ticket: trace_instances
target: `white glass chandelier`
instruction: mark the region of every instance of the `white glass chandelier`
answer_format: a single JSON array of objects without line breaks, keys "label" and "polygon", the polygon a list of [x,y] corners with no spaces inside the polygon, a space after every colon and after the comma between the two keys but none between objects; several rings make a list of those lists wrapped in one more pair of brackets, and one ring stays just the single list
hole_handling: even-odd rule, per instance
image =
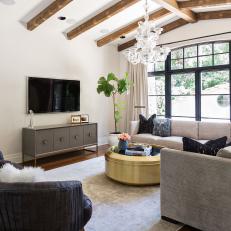
[{"label": "white glass chandelier", "polygon": [[125,57],[127,58],[129,62],[135,65],[139,63],[142,63],[146,65],[150,63],[154,63],[162,61],[165,61],[169,53],[170,53],[170,49],[166,47],[158,46],[157,47],[157,42],[159,39],[159,37],[163,30],[162,28],[158,28],[154,26],[153,27],[149,21],[149,17],[148,10],[149,8],[148,4],[148,0],[145,0],[145,14],[144,21],[139,21],[138,26],[137,33],[135,37],[137,41],[136,45],[134,47],[127,49],[124,53]]}]

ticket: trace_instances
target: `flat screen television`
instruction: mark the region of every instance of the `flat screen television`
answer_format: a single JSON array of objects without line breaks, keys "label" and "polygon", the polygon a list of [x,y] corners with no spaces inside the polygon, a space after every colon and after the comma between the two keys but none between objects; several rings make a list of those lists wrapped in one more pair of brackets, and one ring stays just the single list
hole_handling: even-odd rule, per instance
[{"label": "flat screen television", "polygon": [[44,78],[28,77],[28,113],[30,109],[35,113],[44,113],[63,112],[67,112],[80,111],[80,81],[74,80],[70,80],[52,79]]}]

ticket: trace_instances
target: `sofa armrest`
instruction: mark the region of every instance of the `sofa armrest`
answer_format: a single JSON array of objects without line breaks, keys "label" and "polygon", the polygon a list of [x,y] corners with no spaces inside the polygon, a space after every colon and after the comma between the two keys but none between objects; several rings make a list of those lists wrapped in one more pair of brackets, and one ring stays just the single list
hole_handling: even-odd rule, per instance
[{"label": "sofa armrest", "polygon": [[131,121],[130,124],[130,135],[132,136],[137,134],[139,129],[139,121]]},{"label": "sofa armrest", "polygon": [[161,149],[161,215],[186,224],[201,230],[228,230],[231,226],[231,219],[223,214],[231,214],[231,160],[229,159],[195,153],[166,149]]}]

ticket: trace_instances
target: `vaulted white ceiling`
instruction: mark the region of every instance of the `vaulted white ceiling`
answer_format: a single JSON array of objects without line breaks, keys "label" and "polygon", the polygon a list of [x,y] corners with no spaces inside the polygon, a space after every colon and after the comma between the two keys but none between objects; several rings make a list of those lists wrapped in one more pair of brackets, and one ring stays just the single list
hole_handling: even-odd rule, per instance
[{"label": "vaulted white ceiling", "polygon": [[[63,36],[67,32],[74,26],[79,25],[88,19],[118,2],[120,0],[74,0],[61,10],[35,29],[36,30],[45,30],[54,31],[54,33],[59,33],[59,36]],[[50,4],[53,0],[0,0],[0,18],[6,20],[5,24],[17,21],[23,25],[27,22],[40,11]],[[140,0],[140,1],[96,26],[80,35],[81,36],[85,36],[94,40],[97,40],[135,21],[143,16],[144,12],[144,0]],[[195,12],[226,10],[231,9],[231,4],[225,4],[227,5],[208,7],[202,7],[191,9]],[[179,18],[173,14],[171,14],[156,21],[155,20],[155,25],[162,26]],[[134,38],[134,32],[127,34],[125,39],[118,39],[112,42],[112,44],[120,44]],[[149,12],[157,11],[156,10],[163,8],[155,2],[155,0],[149,0],[150,6]],[[63,16],[67,17],[67,20],[61,21],[57,19],[59,16]],[[78,36],[71,41],[74,42],[78,42]],[[15,4],[6,4],[8,3],[12,3],[15,1]]]}]

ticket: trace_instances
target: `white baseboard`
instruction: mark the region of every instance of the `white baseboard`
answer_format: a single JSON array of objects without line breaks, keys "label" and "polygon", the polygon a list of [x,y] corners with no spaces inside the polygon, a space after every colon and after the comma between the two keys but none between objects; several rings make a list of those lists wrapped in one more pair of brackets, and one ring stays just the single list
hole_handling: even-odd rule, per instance
[{"label": "white baseboard", "polygon": [[22,163],[22,153],[14,153],[16,154],[12,154],[4,155],[4,159],[7,160],[8,160],[15,163]]}]

